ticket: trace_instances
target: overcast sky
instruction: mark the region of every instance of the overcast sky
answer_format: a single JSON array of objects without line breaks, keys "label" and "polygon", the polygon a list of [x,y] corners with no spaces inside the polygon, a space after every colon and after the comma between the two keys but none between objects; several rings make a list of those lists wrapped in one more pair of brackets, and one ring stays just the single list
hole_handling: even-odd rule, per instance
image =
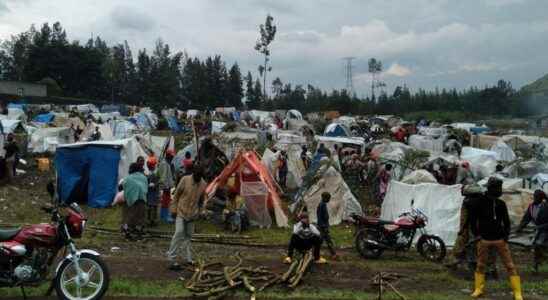
[{"label": "overcast sky", "polygon": [[190,55],[203,57],[220,53],[229,64],[238,61],[244,73],[250,70],[255,74],[262,57],[252,48],[258,36],[258,24],[264,21],[266,13],[272,13],[279,31],[272,45],[273,70],[269,80],[279,76],[285,82],[296,84],[311,84],[327,89],[345,87],[343,57],[354,56],[354,85],[359,96],[369,95],[370,77],[367,73],[367,61],[371,56],[382,60],[384,67],[383,79],[391,92],[394,86],[405,84],[415,90],[420,87],[427,89],[478,86],[494,83],[501,78],[511,81],[516,88],[538,78],[548,72],[548,0],[92,0],[0,0],[0,39],[25,30],[32,24],[60,21],[69,34],[69,38],[85,41],[92,35],[99,35],[111,43],[127,40],[136,54],[138,48],[151,48],[156,38],[161,37],[175,50],[186,50]]}]

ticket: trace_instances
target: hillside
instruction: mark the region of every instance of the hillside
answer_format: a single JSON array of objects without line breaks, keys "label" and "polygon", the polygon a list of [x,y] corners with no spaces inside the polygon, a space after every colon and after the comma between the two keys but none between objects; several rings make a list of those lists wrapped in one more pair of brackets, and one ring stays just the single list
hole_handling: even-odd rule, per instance
[{"label": "hillside", "polygon": [[546,74],[546,75],[537,80],[530,84],[523,86],[521,90],[523,92],[531,93],[548,92],[548,74]]}]

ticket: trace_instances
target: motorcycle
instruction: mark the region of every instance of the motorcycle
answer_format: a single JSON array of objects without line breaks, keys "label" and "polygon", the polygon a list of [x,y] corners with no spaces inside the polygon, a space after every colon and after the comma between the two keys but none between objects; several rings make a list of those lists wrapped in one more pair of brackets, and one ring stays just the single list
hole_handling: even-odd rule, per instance
[{"label": "motorcycle", "polygon": [[351,215],[357,227],[357,232],[355,238],[355,248],[362,257],[370,259],[375,259],[381,256],[385,250],[406,251],[410,249],[416,234],[419,230],[420,236],[416,245],[417,250],[424,259],[435,262],[440,262],[446,257],[446,247],[444,241],[438,236],[428,234],[425,229],[428,219],[426,215],[419,209],[413,208],[413,200],[411,203],[411,211],[401,214],[395,221],[387,221],[376,218],[364,217],[357,215]]},{"label": "motorcycle", "polygon": [[[75,203],[65,207],[54,206],[40,208],[45,212],[51,214],[51,222],[25,226],[21,228],[6,230],[0,230],[0,287],[20,287],[24,297],[27,298],[23,287],[36,286],[53,278],[47,293],[49,295],[55,289],[58,299],[67,300],[94,300],[101,299],[108,289],[110,277],[107,266],[98,253],[90,249],[80,250],[76,248],[73,238],[80,238],[85,228],[87,219],[79,206]],[[63,257],[60,261],[56,259],[61,253]],[[55,270],[51,267],[58,261]]]}]

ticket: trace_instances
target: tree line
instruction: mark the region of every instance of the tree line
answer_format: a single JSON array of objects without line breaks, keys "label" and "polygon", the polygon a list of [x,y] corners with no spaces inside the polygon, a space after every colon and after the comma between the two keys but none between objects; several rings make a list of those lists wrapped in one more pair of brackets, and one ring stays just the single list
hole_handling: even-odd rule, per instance
[{"label": "tree line", "polygon": [[[369,98],[359,98],[343,89],[328,92],[312,85],[293,85],[278,78],[272,81],[270,94],[265,91],[266,73],[272,68],[268,65],[270,52],[268,46],[274,37],[276,28],[271,24],[272,18],[268,18],[261,30],[261,38],[255,48],[266,58],[260,74],[254,78],[250,71],[244,78],[237,63],[229,67],[219,54],[205,59],[190,56],[185,52],[173,52],[167,43],[157,40],[151,54],[145,49],[139,49],[135,58],[127,42],[110,46],[99,37],[88,40],[84,45],[77,41],[69,42],[65,31],[59,23],[45,24],[38,30],[33,26],[28,30],[0,43],[0,79],[39,82],[48,84],[48,92],[52,95],[104,100],[111,100],[115,103],[152,106],[156,108],[169,107],[209,109],[220,106],[246,107],[250,109],[297,109],[305,113],[319,111],[336,110],[344,114],[398,114],[427,111],[450,111],[495,116],[506,115],[519,116],[534,114],[536,105],[528,105],[528,97],[516,91],[508,81],[500,80],[492,86],[472,87],[466,90],[444,89],[410,91],[406,86],[397,86],[391,94],[384,91],[385,85],[373,83],[372,89],[381,88],[380,93]],[[374,61],[372,75],[382,68],[381,61]]]}]

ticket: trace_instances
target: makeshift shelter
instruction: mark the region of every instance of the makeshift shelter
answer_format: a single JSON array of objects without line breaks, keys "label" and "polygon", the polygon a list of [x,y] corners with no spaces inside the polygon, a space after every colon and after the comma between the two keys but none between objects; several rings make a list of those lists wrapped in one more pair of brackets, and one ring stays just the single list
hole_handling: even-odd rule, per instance
[{"label": "makeshift shelter", "polygon": [[116,139],[122,139],[127,138],[134,134],[134,133],[137,129],[135,125],[132,123],[126,120],[120,120],[116,119],[118,120],[111,120],[109,123],[112,133],[113,137]]},{"label": "makeshift shelter", "polygon": [[537,174],[531,178],[531,188],[534,189],[541,189],[547,193],[548,193],[548,174],[544,173],[541,173]]},{"label": "makeshift shelter", "polygon": [[406,176],[401,180],[402,183],[411,184],[432,183],[437,183],[437,181],[435,177],[429,172],[423,169],[421,169],[412,172]]},{"label": "makeshift shelter", "polygon": [[6,120],[0,120],[2,129],[2,132],[0,132],[1,133],[5,134],[14,133],[17,128],[21,128],[21,121],[19,120],[10,120],[4,119]]},{"label": "makeshift shelter", "polygon": [[316,210],[321,200],[322,193],[327,192],[331,195],[331,199],[327,205],[329,214],[329,221],[330,225],[336,225],[345,220],[351,220],[351,214],[363,215],[361,205],[353,194],[341,175],[332,165],[324,165],[315,173],[320,175],[318,179],[312,184],[304,187],[305,191],[302,195],[302,199],[306,207],[311,222],[317,222]]},{"label": "makeshift shelter", "polygon": [[73,142],[74,138],[70,129],[66,127],[53,127],[49,128],[39,128],[31,132],[28,144],[28,150],[33,153],[43,153],[48,152],[53,153],[59,145],[67,144]]},{"label": "makeshift shelter", "polygon": [[534,160],[527,161],[519,161],[515,163],[511,164],[504,169],[505,173],[512,177],[526,178],[530,178],[540,173],[548,173],[548,165],[542,161]]},{"label": "makeshift shelter", "polygon": [[58,182],[58,192],[61,201],[87,201],[89,206],[99,208],[109,206],[114,198],[119,180],[128,175],[129,165],[135,162],[139,156],[147,157],[147,153],[135,136],[127,139],[112,141],[100,141],[62,145],[57,148],[55,160]]},{"label": "makeshift shelter", "polygon": [[350,131],[345,125],[338,123],[332,123],[327,126],[326,127],[324,131],[324,136],[333,137],[350,137],[352,136]]},{"label": "makeshift shelter", "polygon": [[83,141],[88,141],[91,137],[92,135],[95,131],[96,127],[99,127],[99,131],[101,134],[101,140],[110,141],[110,140],[114,140],[113,129],[107,124],[99,124],[89,121],[87,125],[83,130],[81,137],[82,142]]},{"label": "makeshift shelter", "polygon": [[303,118],[302,114],[298,111],[294,109],[290,109],[292,110],[287,111],[286,115],[286,119],[303,120]]},{"label": "makeshift shelter", "polygon": [[179,133],[183,131],[183,128],[179,123],[176,117],[174,116],[165,116],[169,128],[175,133]]},{"label": "makeshift shelter", "polygon": [[444,146],[444,139],[439,138],[437,139],[430,137],[432,136],[415,135],[411,135],[409,138],[408,142],[409,146],[411,146],[420,150],[422,150],[432,152],[443,152]]},{"label": "makeshift shelter", "polygon": [[499,161],[503,161],[510,162],[516,160],[516,156],[514,152],[510,146],[501,140],[498,140],[490,149],[490,151],[494,151],[497,155],[496,159]]},{"label": "makeshift shelter", "polygon": [[46,124],[52,122],[55,116],[53,113],[47,113],[43,114],[40,114],[33,118],[33,122],[41,123],[45,123]]},{"label": "makeshift shelter", "polygon": [[77,117],[70,118],[68,117],[64,117],[57,114],[55,114],[55,117],[53,121],[53,126],[56,127],[69,127],[69,129],[72,125],[74,128],[80,127],[82,130],[85,126],[84,122],[79,118]]},{"label": "makeshift shelter", "polygon": [[428,217],[429,221],[426,227],[428,233],[437,235],[449,246],[453,246],[459,230],[460,216],[460,211],[463,199],[461,192],[461,185],[456,185],[450,186],[431,183],[426,183],[411,185],[396,181],[391,181],[381,209],[381,218],[387,220],[394,220],[403,213],[411,210],[411,203],[414,199],[414,207],[419,209]]},{"label": "makeshift shelter", "polygon": [[141,112],[128,119],[133,123],[140,129],[148,131],[152,130],[156,128],[158,123],[158,118],[155,113],[147,112]]},{"label": "makeshift shelter", "polygon": [[497,152],[489,151],[471,147],[463,147],[461,155],[461,159],[470,163],[471,169],[476,179],[480,179],[488,177],[494,173],[497,165]]},{"label": "makeshift shelter", "polygon": [[[206,194],[210,200],[219,188],[228,188],[237,191],[245,199],[245,203],[251,224],[263,227],[270,227],[272,223],[270,212],[274,213],[276,224],[280,227],[288,227],[288,219],[281,207],[281,200],[278,191],[278,187],[266,166],[262,164],[255,152],[251,151],[243,152],[242,150],[232,161],[206,188]],[[229,184],[229,181],[233,182],[233,186]]]},{"label": "makeshift shelter", "polygon": [[[302,162],[300,158],[300,147],[297,146],[296,148],[288,148],[285,150],[287,155],[287,159],[288,171],[286,182],[287,188],[291,190],[297,189],[302,183],[302,179],[305,175],[306,171]],[[273,178],[277,178],[277,162],[281,153],[278,151],[276,153],[267,148],[264,153],[262,157],[262,163],[267,167],[271,174]]]}]

